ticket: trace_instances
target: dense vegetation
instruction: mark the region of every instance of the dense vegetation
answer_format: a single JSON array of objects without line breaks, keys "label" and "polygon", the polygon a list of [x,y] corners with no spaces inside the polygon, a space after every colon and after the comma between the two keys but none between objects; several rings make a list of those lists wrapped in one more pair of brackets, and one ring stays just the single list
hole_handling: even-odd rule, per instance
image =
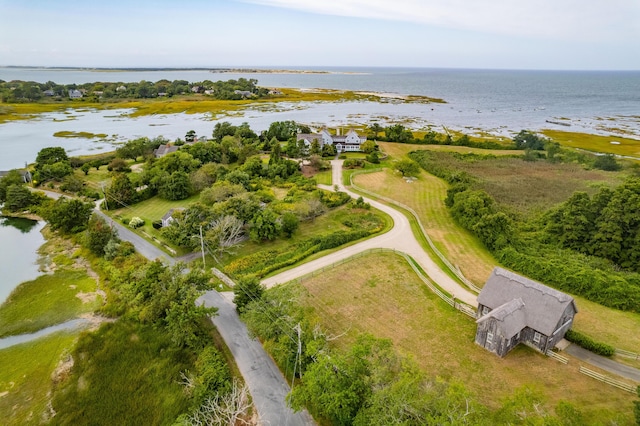
[{"label": "dense vegetation", "polygon": [[71,91],[78,91],[82,98],[92,101],[126,99],[140,99],[189,94],[203,94],[214,99],[227,100],[239,100],[251,97],[265,97],[270,93],[268,89],[257,86],[258,80],[241,78],[237,80],[219,81],[214,82],[207,80],[200,82],[190,83],[185,80],[160,80],[156,82],[141,81],[137,83],[107,82],[99,82],[61,85],[53,82],[40,83],[28,81],[11,81],[7,82],[0,80],[0,102],[6,103],[35,102],[49,99],[56,101],[69,98]]},{"label": "dense vegetation", "polygon": [[[638,223],[635,219],[639,186],[636,178],[631,178],[615,189],[603,188],[598,192],[583,181],[564,181],[557,177],[567,170],[575,172],[594,167],[595,157],[566,151],[547,143],[541,153],[543,160],[522,159],[419,151],[411,153],[410,157],[431,173],[444,179],[451,184],[445,202],[455,220],[478,237],[502,264],[525,275],[563,290],[617,309],[640,312],[640,276],[637,272],[635,248],[631,242],[637,233]],[[538,163],[552,167],[538,180],[525,180],[529,169],[536,169]],[[613,185],[617,182],[597,174],[584,172],[582,176]],[[521,172],[517,180],[512,178],[506,165],[519,163]],[[592,196],[580,192],[570,196],[570,189],[580,185],[591,191]],[[504,185],[500,178],[514,182],[515,186]],[[549,203],[549,199],[555,199],[557,204]],[[554,182],[547,186],[544,179]]]}]

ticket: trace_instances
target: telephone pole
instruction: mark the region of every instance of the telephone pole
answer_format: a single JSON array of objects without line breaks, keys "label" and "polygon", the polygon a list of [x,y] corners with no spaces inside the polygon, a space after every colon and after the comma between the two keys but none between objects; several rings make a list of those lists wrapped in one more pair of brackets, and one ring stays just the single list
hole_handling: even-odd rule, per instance
[{"label": "telephone pole", "polygon": [[203,270],[206,270],[205,256],[204,245],[202,229],[202,227],[200,224],[200,233],[201,249],[203,264]]}]

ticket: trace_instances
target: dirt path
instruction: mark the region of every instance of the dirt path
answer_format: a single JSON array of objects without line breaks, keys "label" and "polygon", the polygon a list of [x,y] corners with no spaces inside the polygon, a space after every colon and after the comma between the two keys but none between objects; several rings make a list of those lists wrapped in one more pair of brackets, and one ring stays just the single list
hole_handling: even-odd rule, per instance
[{"label": "dirt path", "polygon": [[[457,299],[475,307],[477,303],[476,295],[464,288],[442,270],[427,254],[414,236],[408,219],[397,210],[379,202],[363,197],[366,202],[391,216],[394,222],[394,226],[392,230],[384,234],[332,253],[328,255],[286,271],[262,281],[265,286],[271,287],[300,277],[345,258],[373,248],[385,248],[394,249],[405,253],[412,257],[435,283]],[[334,185],[337,185],[339,190],[347,193],[356,199],[359,195],[347,190],[342,183],[342,166],[343,160],[332,160],[332,176]],[[333,190],[333,187],[318,185],[324,189]]]}]

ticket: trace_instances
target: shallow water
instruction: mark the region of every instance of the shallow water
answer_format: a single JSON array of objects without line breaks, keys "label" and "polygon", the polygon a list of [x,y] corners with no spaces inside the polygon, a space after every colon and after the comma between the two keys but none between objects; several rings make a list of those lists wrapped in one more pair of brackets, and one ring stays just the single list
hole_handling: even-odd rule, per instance
[{"label": "shallow water", "polygon": [[9,295],[20,283],[34,279],[40,274],[37,262],[38,257],[37,250],[46,241],[40,232],[44,226],[44,222],[25,219],[11,218],[0,216],[0,304],[4,302]]},{"label": "shallow water", "polygon": [[34,333],[11,336],[3,338],[0,338],[0,350],[16,345],[29,342],[44,336],[60,331],[66,331],[73,330],[90,325],[90,321],[82,318],[78,318],[66,322],[42,329]]}]

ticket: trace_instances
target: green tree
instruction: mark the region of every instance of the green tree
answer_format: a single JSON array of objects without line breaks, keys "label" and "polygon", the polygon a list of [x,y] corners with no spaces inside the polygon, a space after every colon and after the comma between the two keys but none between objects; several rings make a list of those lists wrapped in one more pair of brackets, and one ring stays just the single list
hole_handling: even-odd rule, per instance
[{"label": "green tree", "polygon": [[405,129],[405,127],[399,124],[397,124],[384,128],[385,136],[387,141],[402,143],[410,143],[413,139],[413,133],[409,130]]},{"label": "green tree", "polygon": [[363,153],[370,154],[377,150],[377,146],[375,142],[372,140],[368,140],[361,144],[360,149]]},{"label": "green tree", "polygon": [[116,173],[112,178],[110,187],[106,190],[107,204],[114,203],[118,206],[122,207],[126,207],[136,201],[136,190],[128,175],[124,173]]},{"label": "green tree", "polygon": [[22,176],[19,171],[14,169],[9,171],[4,177],[0,178],[0,204],[6,200],[7,190],[9,186],[16,185],[23,185],[23,180]]},{"label": "green tree", "polygon": [[45,218],[49,223],[53,230],[59,230],[64,233],[73,234],[84,230],[87,226],[93,207],[92,203],[85,203],[76,199],[70,199],[60,198],[48,206],[43,213]]},{"label": "green tree", "polygon": [[287,238],[291,238],[299,226],[299,219],[294,213],[290,212],[285,212],[281,218],[281,229],[283,233]]},{"label": "green tree", "polygon": [[253,241],[267,241],[276,239],[280,232],[280,225],[278,220],[278,216],[274,211],[269,208],[265,208],[254,215],[254,216],[251,222],[250,236]]},{"label": "green tree", "polygon": [[193,193],[193,189],[188,174],[182,171],[178,171],[166,176],[162,181],[162,183],[158,189],[159,196],[167,200],[180,200],[188,198]]},{"label": "green tree", "polygon": [[606,171],[616,171],[621,169],[621,167],[616,160],[614,154],[606,154],[604,155],[598,155],[595,160],[594,164],[594,168]]},{"label": "green tree", "polygon": [[322,151],[320,144],[317,139],[314,139],[311,144],[310,147],[309,154],[312,155],[321,155]]},{"label": "green tree", "polygon": [[418,176],[420,172],[420,167],[417,163],[412,160],[408,159],[402,159],[395,164],[395,169],[401,172],[402,176]]},{"label": "green tree", "polygon": [[86,162],[87,163],[83,163],[82,167],[81,165],[81,170],[83,171],[85,176],[87,176],[91,168],[91,167],[90,163]]},{"label": "green tree", "polygon": [[190,143],[195,141],[196,136],[196,132],[194,130],[190,130],[186,133],[185,137],[185,141]]},{"label": "green tree", "polygon": [[107,245],[111,241],[117,242],[118,240],[116,231],[110,226],[98,215],[94,213],[89,220],[85,234],[85,238],[84,240],[85,244],[89,250],[98,256],[104,256]]},{"label": "green tree", "polygon": [[36,169],[46,164],[50,165],[55,163],[68,161],[69,159],[64,148],[60,147],[47,147],[40,150],[37,155],[36,160]]},{"label": "green tree", "polygon": [[31,192],[28,188],[23,185],[15,184],[11,184],[6,190],[4,206],[7,210],[14,212],[20,211],[25,209],[31,205],[32,201],[32,196]]},{"label": "green tree", "polygon": [[526,130],[522,130],[512,139],[517,149],[542,150],[545,148],[545,143],[548,141],[544,138],[540,137],[534,133]]},{"label": "green tree", "polygon": [[249,303],[259,301],[262,299],[265,289],[260,283],[258,278],[254,277],[244,277],[239,279],[233,290],[234,292],[234,302],[238,312],[243,313]]}]

